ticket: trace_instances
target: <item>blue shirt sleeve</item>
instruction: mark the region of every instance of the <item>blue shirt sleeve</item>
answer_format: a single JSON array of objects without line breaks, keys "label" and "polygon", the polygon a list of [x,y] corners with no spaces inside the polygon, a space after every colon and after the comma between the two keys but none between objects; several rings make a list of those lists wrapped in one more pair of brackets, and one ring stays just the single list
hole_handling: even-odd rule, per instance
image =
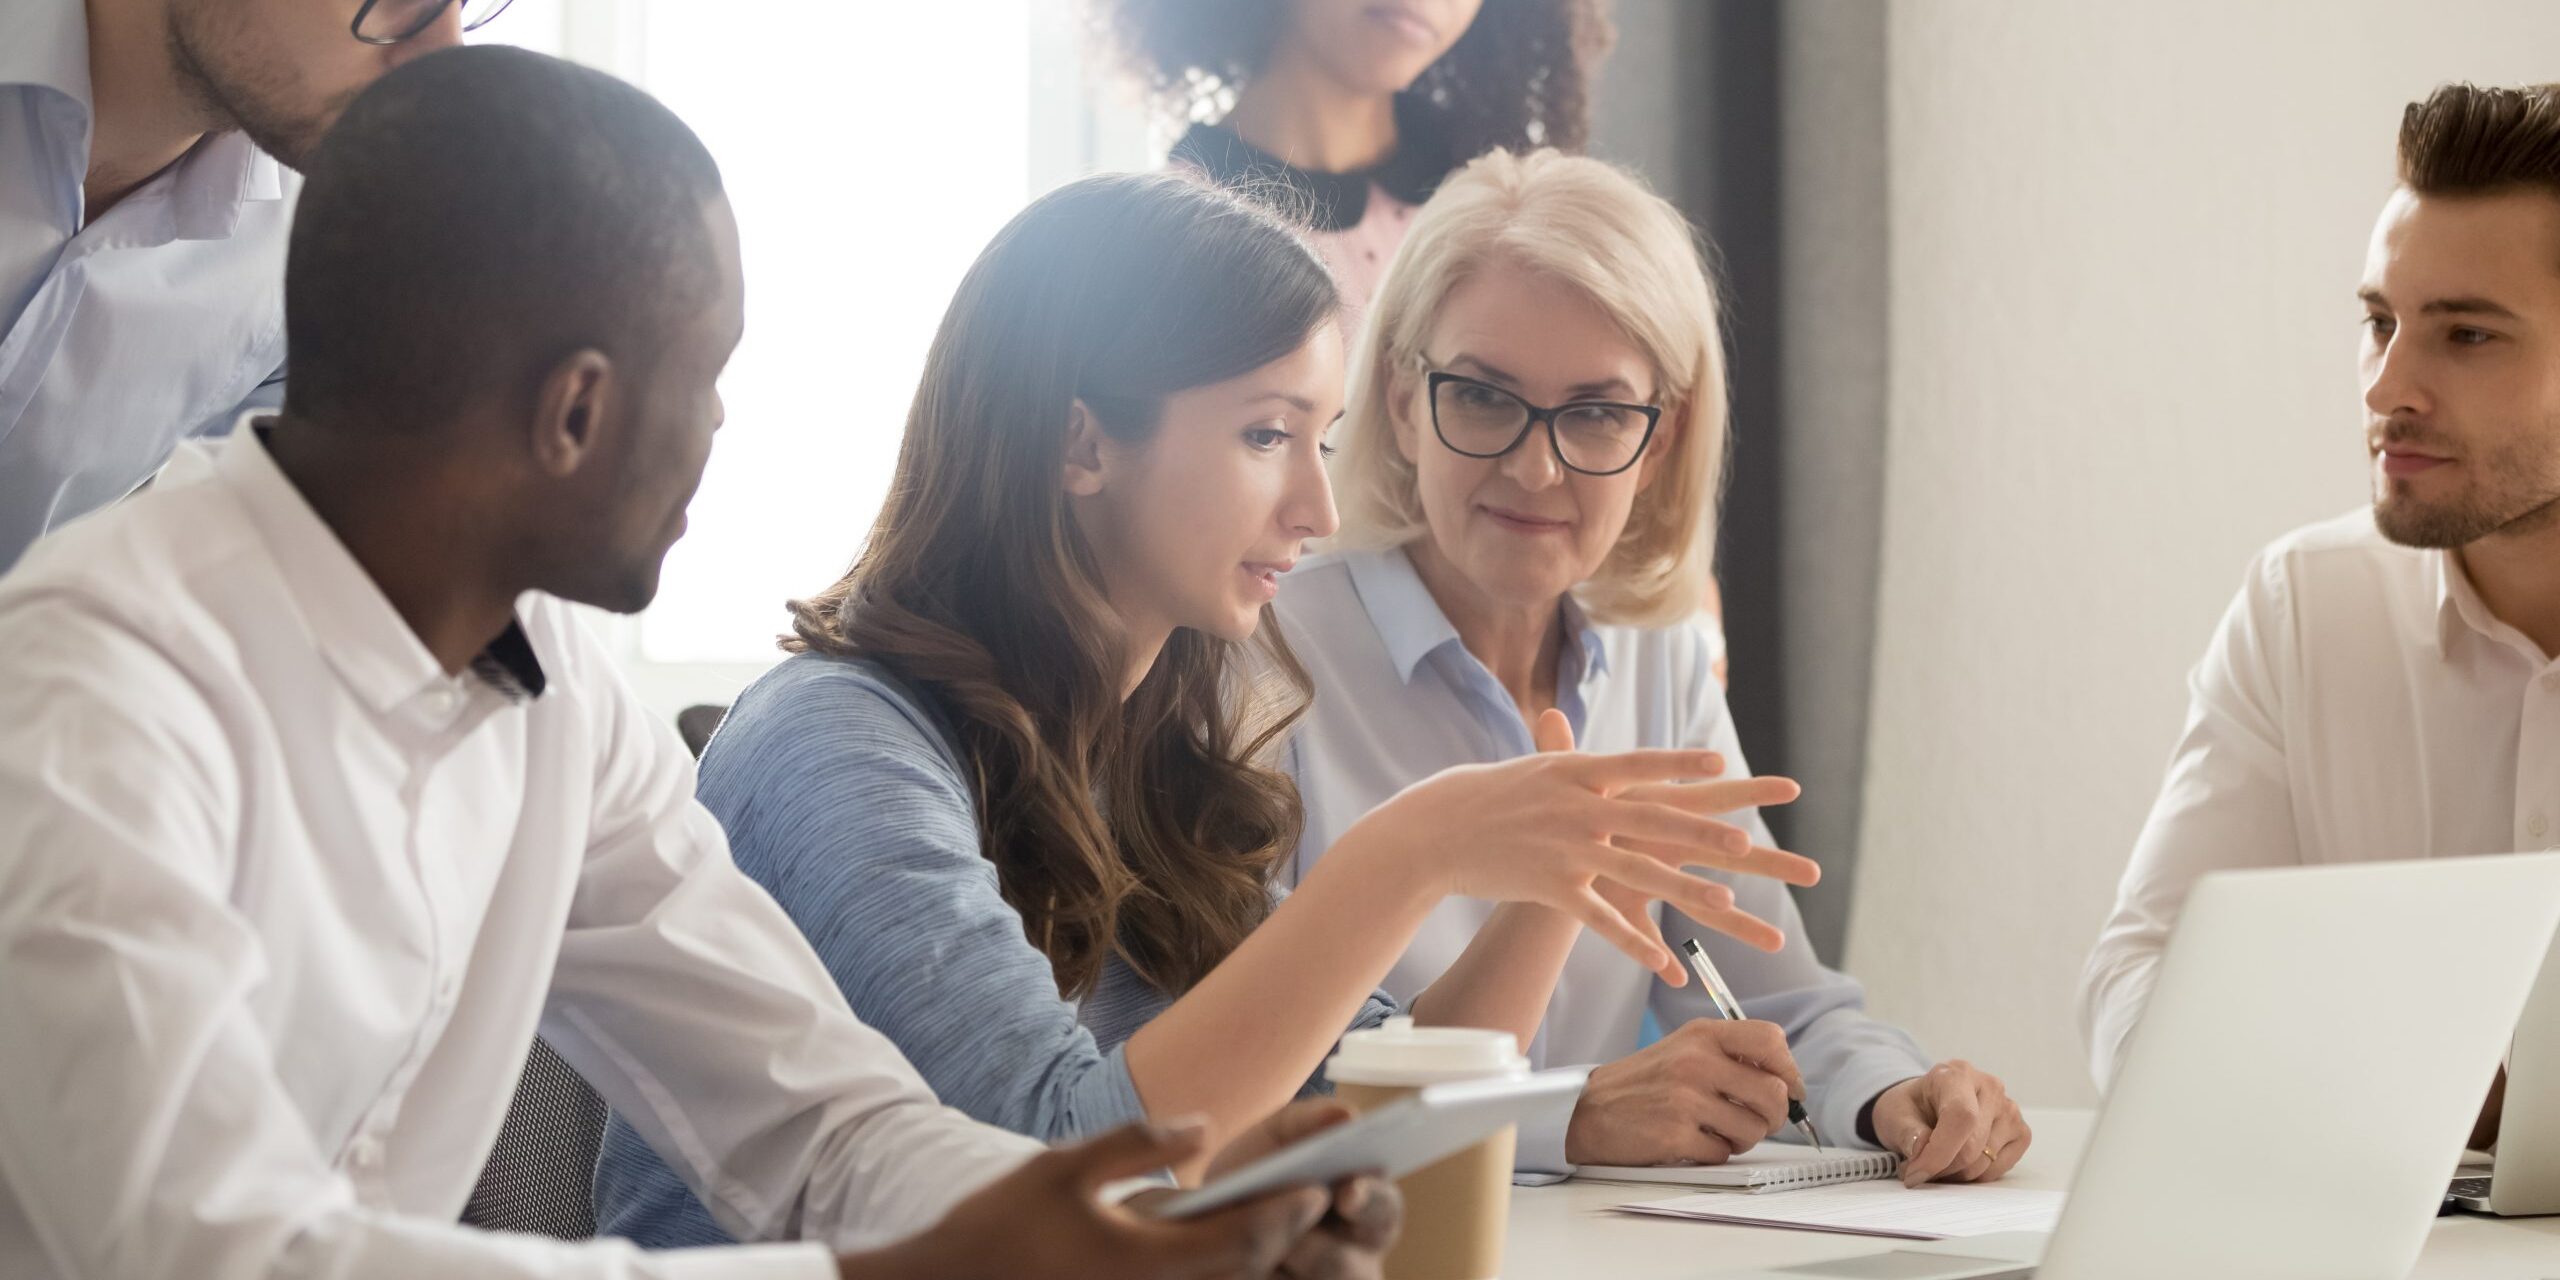
[{"label": "blue shirt sleeve", "polygon": [[[1104,1051],[1057,987],[1049,962],[1026,938],[1022,919],[1000,896],[995,868],[981,856],[972,791],[934,720],[900,688],[862,663],[805,655],[783,663],[742,697],[704,755],[699,796],[726,827],[738,865],[771,893],[811,943],[859,1018],[893,1039],[943,1101],[977,1119],[1048,1141],[1070,1138],[1145,1115],[1121,1051]],[[710,1242],[688,1225],[691,1196],[630,1129],[617,1120],[608,1134],[597,1177],[597,1207],[602,1229],[660,1247]]]},{"label": "blue shirt sleeve", "polygon": [[811,942],[861,1020],[893,1038],[944,1101],[981,1120],[1046,1140],[1072,1137],[1140,1117],[1144,1113],[1121,1055],[1102,1051],[1056,983],[1048,959],[1029,942],[1021,916],[1001,898],[995,867],[982,856],[972,791],[934,722],[901,692],[857,664],[815,657],[796,660],[811,673],[724,727],[702,767],[701,799],[729,829],[740,867],[770,890]]},{"label": "blue shirt sleeve", "polygon": [[197,424],[186,433],[187,438],[220,438],[229,436],[243,416],[252,413],[264,415],[280,411],[284,399],[286,368],[280,365],[271,371],[238,403]]}]

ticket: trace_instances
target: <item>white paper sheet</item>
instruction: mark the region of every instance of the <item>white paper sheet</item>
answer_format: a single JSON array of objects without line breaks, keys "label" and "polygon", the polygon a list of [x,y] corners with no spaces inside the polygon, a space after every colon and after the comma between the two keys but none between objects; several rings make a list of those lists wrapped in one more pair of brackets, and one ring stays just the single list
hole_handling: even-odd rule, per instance
[{"label": "white paper sheet", "polygon": [[1620,1205],[1622,1211],[1716,1222],[1924,1240],[1943,1239],[2021,1231],[2051,1232],[2058,1220],[2065,1198],[2064,1192],[1988,1185],[1932,1184],[1913,1190],[1892,1182],[1860,1182],[1743,1197],[1713,1193]]}]

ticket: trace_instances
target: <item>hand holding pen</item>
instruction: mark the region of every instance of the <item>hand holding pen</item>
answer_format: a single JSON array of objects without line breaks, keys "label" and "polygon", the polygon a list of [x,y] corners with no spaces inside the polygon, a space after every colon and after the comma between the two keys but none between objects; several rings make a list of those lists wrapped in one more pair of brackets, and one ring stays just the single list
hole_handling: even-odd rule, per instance
[{"label": "hand holding pen", "polygon": [[[1692,937],[1681,942],[1681,950],[1720,1015],[1728,1020],[1738,1022],[1746,1020],[1740,1006],[1699,941]],[[1817,1152],[1823,1151],[1823,1144],[1806,1111],[1801,1098],[1789,1097],[1787,1118],[1807,1139]]]},{"label": "hand holding pen", "polygon": [[[1665,1029],[1661,1038],[1628,1056],[1593,1068],[1566,1132],[1565,1159],[1576,1165],[1720,1165],[1789,1127],[1788,1111],[1805,1090],[1782,1028],[1767,1021],[1736,1020],[1730,1012],[1727,1017],[1695,1017]],[[1718,1012],[1739,1011],[1729,987],[1690,966],[1690,974]]]}]

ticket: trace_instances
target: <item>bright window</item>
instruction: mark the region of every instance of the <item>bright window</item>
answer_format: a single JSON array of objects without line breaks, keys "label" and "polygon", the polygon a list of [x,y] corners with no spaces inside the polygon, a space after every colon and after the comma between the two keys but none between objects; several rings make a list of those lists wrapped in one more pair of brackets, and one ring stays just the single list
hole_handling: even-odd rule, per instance
[{"label": "bright window", "polygon": [[644,697],[665,712],[695,701],[725,701],[778,656],[772,641],[787,628],[784,600],[820,590],[849,566],[883,498],[926,349],[956,283],[990,236],[1036,192],[1092,168],[1147,168],[1155,151],[1134,109],[1094,83],[1067,0],[949,0],[909,5],[848,4],[841,0],[760,0],[752,6],[703,5],[696,0],[520,0],[480,35],[579,59],[635,80],[687,119],[719,160],[742,233],[748,332],[721,385],[728,415],[682,540],[668,559],[658,601],[638,620],[602,622]]}]

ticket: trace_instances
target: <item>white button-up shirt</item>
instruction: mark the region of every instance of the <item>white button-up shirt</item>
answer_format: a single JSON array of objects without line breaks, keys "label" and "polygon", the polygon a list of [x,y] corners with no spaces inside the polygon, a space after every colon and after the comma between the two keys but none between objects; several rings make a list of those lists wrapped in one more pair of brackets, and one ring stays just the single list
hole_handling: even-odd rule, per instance
[{"label": "white button-up shirt", "polygon": [[2224,869],[2475,855],[2547,848],[2560,813],[2560,669],[2521,632],[2490,614],[2451,552],[2406,548],[2383,539],[2365,510],[2290,534],[2260,554],[2193,676],[2186,728],[2083,977],[2081,1014],[2095,1078],[2109,1084],[2150,991],[2163,948],[2192,885],[2204,873]]},{"label": "white button-up shirt", "polygon": [[292,205],[300,180],[237,133],[213,134],[92,221],[83,194],[93,127],[86,20],[81,0],[10,0],[0,7],[0,571],[47,529],[116,500],[150,477],[185,436],[227,430],[243,407],[279,404],[284,354],[282,282]]},{"label": "white button-up shirt", "polygon": [[[1292,738],[1284,760],[1303,797],[1306,820],[1289,882],[1313,866],[1348,827],[1399,791],[1446,767],[1511,759],[1535,751],[1529,728],[1499,681],[1470,653],[1402,550],[1333,553],[1304,563],[1285,577],[1276,608],[1286,639],[1314,678],[1316,700]],[[1692,926],[1749,1016],[1782,1025],[1808,1086],[1808,1111],[1827,1141],[1852,1144],[1857,1113],[1884,1088],[1928,1070],[1929,1060],[1906,1032],[1865,1014],[1861,985],[1817,959],[1788,888],[1773,879],[1713,875],[1734,888],[1738,906],[1781,928],[1787,943],[1773,955]],[[1568,600],[1568,638],[1559,656],[1557,701],[1582,749],[1604,753],[1653,748],[1705,748],[1723,754],[1731,777],[1747,776],[1748,767],[1712,667],[1715,647],[1703,625],[1640,627],[1590,624]],[[1528,1055],[1538,1067],[1606,1063],[1635,1051],[1648,1010],[1664,1029],[1716,1014],[1698,982],[1674,989],[1597,936],[1584,936],[1573,947]],[[1489,901],[1451,898],[1434,909],[1383,985],[1407,1005],[1453,964],[1496,909]],[[1518,1159],[1524,1169],[1566,1169],[1562,1125],[1532,1125],[1521,1129]],[[1756,809],[1726,816],[1764,846],[1772,839]],[[1677,916],[1663,922],[1675,943],[1684,931]]]},{"label": "white button-up shirt", "polygon": [[537,1030],[647,1136],[739,1239],[806,1238],[851,1247],[917,1231],[1038,1146],[944,1109],[893,1046],[856,1020],[795,927],[730,861],[720,828],[694,800],[692,764],[670,728],[642,708],[560,602],[529,594],[512,629],[460,677],[447,675],[273,462],[256,431],[238,431],[202,481],[153,490],[41,543],[0,586],[0,1276],[225,1280],[286,1276],[449,1277],[834,1276],[829,1253],[814,1243],[685,1255],[476,1232],[456,1226]]}]

